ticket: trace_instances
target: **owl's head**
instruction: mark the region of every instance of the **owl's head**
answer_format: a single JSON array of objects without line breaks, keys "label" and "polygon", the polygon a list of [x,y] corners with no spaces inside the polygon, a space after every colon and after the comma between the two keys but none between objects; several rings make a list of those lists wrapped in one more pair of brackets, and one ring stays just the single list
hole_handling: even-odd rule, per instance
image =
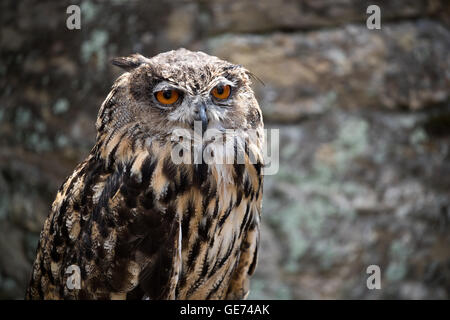
[{"label": "owl's head", "polygon": [[128,71],[117,79],[110,94],[101,107],[97,123],[97,128],[100,134],[114,131],[126,125],[134,125],[155,135],[170,135],[175,128],[192,129],[195,121],[201,121],[203,130],[212,128],[220,130],[233,129],[257,129],[262,127],[262,115],[254,94],[250,87],[251,83],[248,71],[240,65],[236,65],[201,52],[194,52],[184,49],[180,49],[160,54],[151,58],[147,58],[138,54],[113,60],[113,64]]}]

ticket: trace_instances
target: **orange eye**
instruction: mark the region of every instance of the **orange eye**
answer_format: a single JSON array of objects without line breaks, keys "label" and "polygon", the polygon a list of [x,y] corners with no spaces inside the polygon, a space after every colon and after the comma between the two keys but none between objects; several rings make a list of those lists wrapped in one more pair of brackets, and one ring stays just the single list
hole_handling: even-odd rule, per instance
[{"label": "orange eye", "polygon": [[230,96],[231,90],[231,89],[230,85],[217,85],[212,91],[212,95],[216,98],[222,100],[226,99]]},{"label": "orange eye", "polygon": [[165,90],[157,91],[155,95],[157,100],[162,104],[167,105],[172,104],[178,101],[179,97],[179,92],[176,90],[170,89]]}]

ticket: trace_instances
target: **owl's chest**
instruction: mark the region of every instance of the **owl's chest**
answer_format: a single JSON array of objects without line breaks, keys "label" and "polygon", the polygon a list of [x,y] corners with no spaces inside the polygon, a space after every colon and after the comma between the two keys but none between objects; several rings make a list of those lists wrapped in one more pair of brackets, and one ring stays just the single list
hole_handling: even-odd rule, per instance
[{"label": "owl's chest", "polygon": [[194,190],[188,194],[186,199],[179,199],[187,205],[182,218],[182,268],[178,282],[177,293],[177,299],[219,299],[225,296],[232,273],[239,259],[240,246],[245,232],[243,227],[254,202],[246,197],[242,187],[231,183],[225,183],[223,177],[233,174],[224,167],[222,172],[214,168],[210,171],[209,182],[202,184],[203,189]]}]

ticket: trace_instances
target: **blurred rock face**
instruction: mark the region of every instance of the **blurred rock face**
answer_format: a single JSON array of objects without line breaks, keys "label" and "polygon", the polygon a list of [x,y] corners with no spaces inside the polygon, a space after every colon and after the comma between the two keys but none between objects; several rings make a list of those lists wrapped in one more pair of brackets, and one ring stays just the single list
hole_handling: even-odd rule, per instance
[{"label": "blurred rock face", "polygon": [[[98,109],[119,71],[109,65],[109,58],[139,52],[148,56],[182,46],[192,50],[201,50],[247,67],[264,85],[255,80],[255,89],[264,112],[266,127],[280,130],[280,172],[265,178],[261,258],[249,298],[299,299],[320,298],[450,298],[450,55],[449,6],[446,1],[391,1],[381,6],[382,30],[368,30],[365,25],[367,6],[373,1],[224,1],[160,2],[82,1],[81,31],[70,31],[65,28],[67,3],[50,1],[1,1],[0,76],[0,298],[23,298],[41,228],[57,189],[78,162],[86,156],[95,139],[94,123]],[[381,290],[368,290],[366,268],[373,264],[380,266],[382,275]]]}]

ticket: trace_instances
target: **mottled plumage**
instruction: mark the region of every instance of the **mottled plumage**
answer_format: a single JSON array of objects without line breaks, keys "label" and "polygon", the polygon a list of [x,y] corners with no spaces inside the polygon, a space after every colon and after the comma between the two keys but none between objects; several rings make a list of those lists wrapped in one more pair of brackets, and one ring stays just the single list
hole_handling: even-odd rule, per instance
[{"label": "mottled plumage", "polygon": [[[262,153],[263,125],[261,112],[250,87],[249,73],[244,68],[202,53],[182,49],[161,54],[149,59],[139,55],[114,60],[114,64],[128,71],[118,78],[100,109],[96,124],[98,132],[96,143],[88,157],[75,170],[60,188],[41,234],[31,279],[26,298],[33,299],[242,299],[248,294],[249,278],[254,271],[257,258],[262,192]],[[173,134],[177,129],[193,130],[193,120],[199,119],[194,106],[205,105],[209,128],[214,128],[222,134],[227,129],[240,129],[240,133],[233,136],[235,149],[245,150],[245,163],[223,164],[177,164],[172,161],[171,154],[178,141],[174,141]],[[154,91],[168,87],[177,89],[182,95],[181,100],[172,106],[162,106],[155,100]],[[220,82],[232,85],[231,97],[225,101],[214,101],[210,91]],[[68,278],[67,267],[77,265],[81,272],[81,289],[69,289],[66,284]],[[246,140],[249,130],[256,130],[256,138]],[[222,149],[216,148],[213,155],[220,158]],[[203,143],[201,149],[216,142],[211,140]]]}]

